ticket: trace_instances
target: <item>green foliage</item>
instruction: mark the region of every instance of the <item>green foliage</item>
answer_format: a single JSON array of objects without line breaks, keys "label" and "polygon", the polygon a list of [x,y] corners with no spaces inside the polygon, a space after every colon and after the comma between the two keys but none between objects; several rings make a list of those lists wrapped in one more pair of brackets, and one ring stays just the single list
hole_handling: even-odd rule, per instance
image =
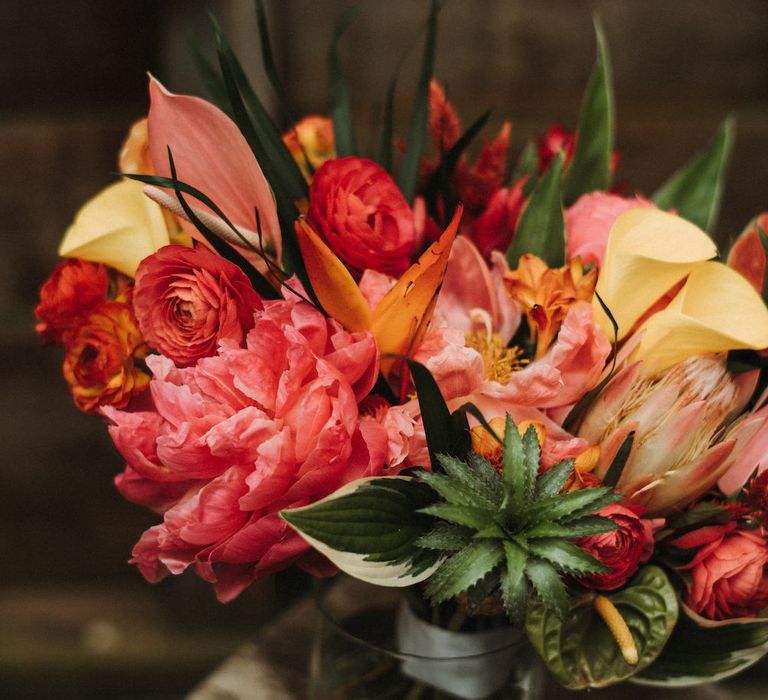
[{"label": "green foliage", "polygon": [[672,633],[678,614],[678,604],[675,590],[661,568],[646,565],[622,590],[605,594],[617,609],[629,628],[638,650],[639,662],[636,666],[629,665],[624,659],[607,625],[594,609],[591,595],[572,608],[566,620],[560,620],[542,597],[531,605],[526,622],[528,636],[550,670],[562,684],[571,689],[608,686],[621,681],[648,667],[658,656]]},{"label": "green foliage", "polygon": [[562,151],[553,159],[549,168],[538,182],[530,197],[517,226],[514,240],[507,252],[508,261],[512,269],[516,268],[522,255],[526,253],[534,254],[541,258],[551,267],[559,267],[565,264],[565,231],[561,197],[561,183],[564,159]]},{"label": "green foliage", "polygon": [[659,208],[667,210],[675,209],[680,216],[689,220],[704,230],[711,232],[715,222],[723,192],[724,178],[732,147],[734,127],[730,118],[725,120],[713,142],[701,153],[675,174],[653,194],[652,199]]},{"label": "green foliage", "polygon": [[433,603],[440,603],[491,575],[498,577],[504,604],[509,617],[523,621],[531,590],[546,609],[562,617],[571,603],[561,575],[599,573],[607,570],[600,562],[572,542],[574,538],[608,531],[616,527],[612,521],[593,514],[595,510],[620,498],[608,488],[591,488],[564,494],[559,492],[573,471],[573,460],[562,462],[538,477],[540,449],[535,429],[531,426],[521,438],[513,421],[508,416],[505,428],[501,475],[481,456],[472,454],[466,462],[454,457],[438,456],[443,474],[420,472],[415,476],[438,494],[441,500],[420,510],[438,520],[430,532],[416,540],[416,545],[449,554],[432,577],[426,591]]},{"label": "green foliage", "polygon": [[399,171],[398,184],[407,201],[412,204],[414,198],[418,177],[419,166],[424,147],[426,135],[428,112],[429,85],[433,74],[437,34],[437,21],[439,12],[444,0],[432,0],[419,78],[414,98],[414,104],[406,139],[406,151]]},{"label": "green foliage", "polygon": [[350,101],[346,81],[341,67],[341,63],[338,52],[338,42],[357,13],[357,8],[349,8],[342,16],[336,26],[331,44],[329,48],[327,58],[331,104],[331,112],[337,156],[342,157],[355,155],[357,151],[352,121]]},{"label": "green foliage", "polygon": [[614,143],[614,104],[610,63],[607,45],[600,23],[596,18],[595,27],[597,42],[597,60],[585,93],[580,112],[577,129],[577,138],[574,151],[573,159],[563,180],[563,200],[566,206],[570,206],[583,194],[596,190],[606,190],[610,187],[611,175],[610,165]]},{"label": "green foliage", "polygon": [[713,682],[737,673],[764,656],[768,648],[768,619],[762,618],[751,620],[743,619],[718,622],[704,619],[683,606],[682,614],[668,642],[654,663],[640,672],[636,679],[643,683],[665,685],[688,685],[705,682]]}]

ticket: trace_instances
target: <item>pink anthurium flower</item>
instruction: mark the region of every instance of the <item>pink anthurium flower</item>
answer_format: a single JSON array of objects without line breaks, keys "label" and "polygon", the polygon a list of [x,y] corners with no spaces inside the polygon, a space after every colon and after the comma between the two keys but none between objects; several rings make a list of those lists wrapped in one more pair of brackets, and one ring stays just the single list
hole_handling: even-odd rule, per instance
[{"label": "pink anthurium flower", "polygon": [[[171,149],[178,178],[210,197],[236,227],[252,232],[255,227],[255,209],[259,211],[265,246],[270,246],[279,260],[281,251],[281,236],[274,197],[269,185],[245,138],[231,119],[215,106],[200,98],[170,93],[156,78],[151,77],[149,87],[151,102],[148,120],[150,154],[158,175],[170,177],[171,173],[167,150]],[[190,196],[190,201],[207,212],[211,210]]]}]

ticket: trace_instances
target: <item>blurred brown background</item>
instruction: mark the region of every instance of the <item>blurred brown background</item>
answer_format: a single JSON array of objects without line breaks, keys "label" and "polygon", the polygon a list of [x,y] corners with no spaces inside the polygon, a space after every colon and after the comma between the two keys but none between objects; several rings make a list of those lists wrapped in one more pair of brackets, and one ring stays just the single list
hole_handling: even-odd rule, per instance
[{"label": "blurred brown background", "polygon": [[[125,562],[140,531],[154,523],[154,516],[122,501],[113,490],[112,477],[122,466],[99,420],[76,413],[60,373],[61,353],[40,345],[32,331],[36,291],[55,263],[58,240],[79,206],[112,178],[118,148],[129,124],[147,110],[145,71],[150,70],[175,91],[200,92],[187,48],[190,41],[210,42],[205,7],[214,9],[258,85],[265,87],[258,65],[258,38],[250,0],[191,1],[173,0],[4,0],[0,5],[0,223],[0,335],[2,342],[0,509],[0,697],[170,698],[182,696],[288,597],[296,582],[291,577],[263,582],[230,607],[219,606],[206,586],[189,576],[151,587]],[[612,53],[618,119],[619,179],[646,195],[711,138],[726,113],[737,116],[737,138],[718,233],[722,240],[737,233],[752,215],[768,208],[768,2],[764,0],[450,0],[441,15],[437,72],[467,125],[488,107],[494,109],[489,135],[504,117],[514,120],[514,149],[555,120],[572,128],[594,56],[592,11],[600,12]],[[398,118],[406,124],[421,50],[419,33],[427,11],[427,1],[267,0],[278,63],[296,114],[327,111],[325,54],[334,23],[345,6],[358,5],[361,11],[341,45],[353,97],[360,142],[365,144],[395,62],[412,47],[397,89]]]}]

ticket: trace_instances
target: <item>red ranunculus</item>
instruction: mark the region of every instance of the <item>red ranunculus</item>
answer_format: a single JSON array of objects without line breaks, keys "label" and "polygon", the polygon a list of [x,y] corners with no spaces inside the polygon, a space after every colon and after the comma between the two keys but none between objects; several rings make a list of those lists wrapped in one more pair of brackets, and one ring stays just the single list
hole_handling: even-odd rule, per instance
[{"label": "red ranunculus", "polygon": [[392,178],[378,164],[355,156],[328,160],[315,174],[311,184],[308,217],[309,222],[326,243],[353,272],[358,274],[368,268],[398,277],[408,268],[414,250],[415,230],[413,212]]},{"label": "red ranunculus", "polygon": [[768,563],[768,544],[761,530],[736,530],[736,522],[732,521],[724,525],[703,527],[671,542],[675,546],[683,548],[701,547],[690,563],[682,568],[691,570],[692,579],[684,598],[685,603],[700,615],[716,620],[757,616],[768,604],[768,578],[766,570]]},{"label": "red ranunculus", "polygon": [[35,314],[39,321],[35,329],[46,341],[61,344],[73,332],[80,322],[93,308],[106,300],[108,292],[109,280],[107,269],[103,265],[72,258],[60,262],[40,289],[40,301],[35,310]]},{"label": "red ranunculus", "polygon": [[104,303],[89,314],[67,340],[63,374],[69,385],[76,405],[84,412],[97,413],[100,407],[109,405],[119,408],[126,407],[133,397],[145,390],[149,383],[149,375],[134,363],[146,357],[148,349],[137,326],[134,315],[129,305],[117,301]]},{"label": "red ranunculus", "polygon": [[613,504],[600,509],[596,514],[610,519],[620,526],[615,530],[583,538],[576,543],[612,570],[609,572],[582,577],[578,580],[588,588],[602,590],[613,590],[622,586],[637,570],[640,564],[648,560],[652,554],[654,545],[652,524],[646,520],[641,519],[635,510],[624,506]]},{"label": "red ranunculus", "polygon": [[200,358],[214,355],[220,342],[225,340],[240,345],[246,333],[253,325],[253,312],[263,307],[261,297],[256,293],[246,275],[234,264],[203,248],[189,248],[178,244],[164,247],[142,261],[137,270],[133,298],[134,308],[139,325],[148,343],[179,366],[193,365]]}]

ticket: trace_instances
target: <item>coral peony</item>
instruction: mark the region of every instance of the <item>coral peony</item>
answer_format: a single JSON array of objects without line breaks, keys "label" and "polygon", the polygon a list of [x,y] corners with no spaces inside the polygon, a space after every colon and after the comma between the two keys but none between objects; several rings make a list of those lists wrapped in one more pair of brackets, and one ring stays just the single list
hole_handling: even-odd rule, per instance
[{"label": "coral peony", "polygon": [[[387,449],[387,432],[378,422],[360,419],[357,402],[369,393],[378,372],[378,354],[373,336],[366,332],[350,334],[303,301],[268,301],[255,314],[255,322],[243,346],[224,339],[216,356],[203,358],[194,367],[178,368],[168,358],[152,356],[146,361],[153,373],[150,387],[155,410],[138,413],[105,410],[112,423],[110,434],[129,465],[119,484],[125,495],[165,512],[163,522],[144,533],[135,548],[133,561],[149,581],[193,567],[200,576],[213,583],[222,602],[234,598],[254,579],[290,565],[309,551],[309,546],[279,518],[279,510],[315,502],[348,481],[382,472]],[[173,502],[174,486],[184,495]]]},{"label": "coral peony", "polygon": [[149,376],[135,363],[147,355],[148,349],[136,324],[135,318],[129,305],[119,302],[105,302],[89,314],[81,323],[67,342],[63,371],[64,376],[69,385],[76,405],[84,412],[97,412],[100,406],[110,405],[120,408],[127,406],[133,397],[145,390],[149,382]]},{"label": "coral peony", "polygon": [[768,561],[768,543],[760,530],[735,530],[736,522],[731,522],[726,525],[703,527],[671,542],[675,545],[684,548],[700,547],[692,561],[682,568],[691,570],[692,579],[684,599],[685,603],[698,613],[711,619],[718,620],[740,617],[756,617],[768,604],[768,577],[765,572]]},{"label": "coral peony", "polygon": [[315,174],[310,191],[310,203],[307,216],[314,229],[339,258],[354,272],[358,274],[368,268],[398,277],[408,268],[414,250],[415,230],[413,213],[394,181],[380,166],[368,160],[356,157],[328,160]]},{"label": "coral peony", "polygon": [[566,252],[569,260],[579,257],[584,265],[593,264],[598,267],[602,265],[609,234],[612,226],[617,217],[629,209],[654,207],[651,202],[641,197],[627,198],[605,192],[597,191],[582,196],[570,207],[565,212],[566,240]]},{"label": "coral peony", "polygon": [[262,307],[261,299],[243,272],[235,265],[203,248],[194,249],[172,244],[143,260],[137,271],[134,295],[134,307],[140,327],[149,344],[180,366],[192,365],[201,358],[215,354],[219,342],[229,341],[239,345],[253,324],[253,311]]},{"label": "coral peony", "polygon": [[82,320],[93,308],[106,300],[109,286],[109,278],[106,268],[102,265],[78,259],[70,259],[59,263],[40,289],[40,301],[34,311],[39,322],[36,326],[36,331],[47,341],[61,345]]},{"label": "coral peony", "polygon": [[610,519],[619,527],[615,530],[582,538],[576,543],[612,570],[610,572],[595,574],[578,579],[587,588],[602,590],[613,590],[622,586],[652,554],[654,549],[653,528],[650,522],[640,518],[637,510],[624,506],[613,504],[600,509],[596,514]]}]

